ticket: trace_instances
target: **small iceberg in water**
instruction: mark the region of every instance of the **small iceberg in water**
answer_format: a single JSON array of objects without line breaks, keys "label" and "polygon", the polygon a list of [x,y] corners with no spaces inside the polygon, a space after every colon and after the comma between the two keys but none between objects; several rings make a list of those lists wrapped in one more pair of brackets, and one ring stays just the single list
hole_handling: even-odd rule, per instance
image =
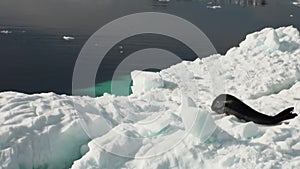
[{"label": "small iceberg in water", "polygon": [[12,32],[13,31],[5,30],[1,30],[0,33],[3,34],[11,34]]},{"label": "small iceberg in water", "polygon": [[76,37],[68,36],[63,36],[63,38],[62,36],[63,40],[70,41],[70,40],[74,40],[75,38]]}]

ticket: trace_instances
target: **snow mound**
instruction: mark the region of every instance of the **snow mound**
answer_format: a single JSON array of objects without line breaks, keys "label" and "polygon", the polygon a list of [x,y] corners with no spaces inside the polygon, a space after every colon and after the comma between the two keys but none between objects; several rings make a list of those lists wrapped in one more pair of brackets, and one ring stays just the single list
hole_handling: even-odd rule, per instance
[{"label": "snow mound", "polygon": [[80,154],[79,150],[81,145],[89,140],[89,139],[78,123],[76,123],[76,111],[73,107],[71,99],[65,96],[60,96],[52,93],[46,94],[27,95],[13,92],[7,92],[3,93],[0,93],[0,110],[1,114],[0,119],[0,168],[12,168],[16,169],[21,168],[36,168],[40,167],[55,168],[66,168],[70,166],[74,160],[79,158]]},{"label": "snow mound", "polygon": [[221,72],[219,76],[220,78],[224,78],[225,86],[229,93],[232,93],[244,99],[249,99],[247,98],[255,99],[259,97],[276,93],[284,89],[288,89],[300,79],[300,59],[299,55],[300,53],[299,46],[300,42],[299,37],[299,32],[293,27],[277,28],[276,30],[270,27],[248,35],[244,41],[240,43],[240,47],[233,48],[228,51],[225,56],[219,56],[220,61],[222,64]]},{"label": "snow mound", "polygon": [[37,168],[61,169],[66,168],[79,169],[112,168],[116,169],[127,168],[133,169],[144,168],[270,168],[297,168],[300,164],[300,136],[299,132],[300,124],[300,116],[277,125],[267,126],[243,122],[235,117],[212,112],[210,108],[212,100],[220,93],[230,93],[240,98],[247,104],[257,110],[269,115],[274,115],[288,107],[295,106],[295,113],[300,114],[300,70],[300,39],[298,30],[290,26],[276,29],[269,28],[247,35],[246,39],[237,47],[233,47],[224,55],[213,55],[203,59],[197,59],[192,62],[185,61],[156,73],[136,71],[132,73],[133,81],[133,94],[129,96],[116,96],[108,94],[98,98],[58,95],[52,93],[28,95],[14,92],[5,92],[0,94],[0,168],[28,169]]}]

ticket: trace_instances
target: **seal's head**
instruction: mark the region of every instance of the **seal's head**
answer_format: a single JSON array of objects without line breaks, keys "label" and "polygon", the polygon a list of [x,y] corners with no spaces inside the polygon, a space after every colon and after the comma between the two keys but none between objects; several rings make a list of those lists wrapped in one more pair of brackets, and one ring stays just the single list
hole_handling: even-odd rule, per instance
[{"label": "seal's head", "polygon": [[227,103],[231,102],[232,101],[228,100],[228,95],[226,94],[222,94],[218,96],[214,99],[214,100],[211,106],[211,109],[217,113],[222,114],[224,113],[224,109],[225,109]]}]

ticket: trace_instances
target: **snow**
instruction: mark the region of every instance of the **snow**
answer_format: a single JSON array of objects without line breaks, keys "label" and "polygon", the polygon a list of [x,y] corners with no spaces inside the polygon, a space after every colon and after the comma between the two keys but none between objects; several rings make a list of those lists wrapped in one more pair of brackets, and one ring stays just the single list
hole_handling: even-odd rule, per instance
[{"label": "snow", "polygon": [[147,168],[159,169],[166,168],[297,168],[300,164],[300,115],[279,125],[269,126],[259,125],[252,122],[244,122],[233,116],[213,113],[210,108],[211,103],[216,96],[221,93],[230,93],[241,99],[247,104],[259,111],[269,115],[274,115],[288,107],[294,106],[298,115],[300,111],[300,38],[298,30],[290,26],[275,29],[267,28],[247,35],[246,39],[237,46],[232,48],[224,55],[216,54],[203,59],[197,59],[193,62],[185,61],[156,73],[136,71],[131,74],[133,79],[133,94],[129,96],[116,96],[108,94],[98,98],[58,95],[51,93],[28,95],[15,92],[0,92],[0,169],[12,168],[16,169],[49,168],[93,169],[98,168],[128,168],[132,169]]},{"label": "snow", "polygon": [[260,130],[257,126],[257,125],[252,122],[247,122],[249,123],[246,123],[242,125],[237,126],[235,130],[235,136],[245,140],[246,139],[252,138],[258,136],[260,134]]},{"label": "snow", "polygon": [[72,109],[72,101],[64,96],[60,96],[52,93],[44,94],[27,95],[13,92],[5,92],[0,94],[0,110],[1,114],[0,119],[1,129],[0,136],[0,163],[2,168],[12,168],[16,169],[21,168],[35,168],[48,166],[50,168],[61,168],[66,167],[72,164],[73,160],[77,159],[80,155],[79,150],[81,145],[89,140],[85,133],[79,125],[76,125],[74,113],[76,113],[74,109]]}]

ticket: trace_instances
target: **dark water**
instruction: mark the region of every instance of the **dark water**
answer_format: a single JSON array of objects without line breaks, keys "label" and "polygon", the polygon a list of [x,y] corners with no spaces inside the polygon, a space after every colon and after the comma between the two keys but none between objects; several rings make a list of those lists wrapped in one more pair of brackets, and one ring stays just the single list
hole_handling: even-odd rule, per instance
[{"label": "dark water", "polygon": [[[300,7],[295,6],[288,0],[224,0],[212,1],[212,4],[207,4],[211,1],[193,0],[172,0],[167,3],[154,0],[48,0],[42,1],[38,0],[0,0],[0,30],[9,30],[10,34],[0,34],[0,91],[18,91],[27,93],[50,92],[71,94],[73,68],[79,53],[86,40],[97,30],[109,22],[122,16],[139,12],[162,12],[176,15],[189,21],[201,29],[209,38],[219,53],[223,54],[230,48],[237,45],[247,34],[269,26],[275,27],[292,25],[300,30]],[[143,35],[126,39],[121,42],[129,51],[135,51],[146,48],[153,47],[168,49],[186,60],[193,60],[197,57],[187,48],[179,42],[173,39],[156,35]],[[120,52],[116,49],[112,49],[107,55],[107,61],[99,68],[96,82],[99,87],[98,94],[109,90],[109,82],[113,71],[119,62]],[[76,38],[71,41],[66,41],[61,38],[66,34]],[[208,9],[207,5],[222,5],[222,9]],[[126,57],[126,53],[122,53],[122,57]]]}]

